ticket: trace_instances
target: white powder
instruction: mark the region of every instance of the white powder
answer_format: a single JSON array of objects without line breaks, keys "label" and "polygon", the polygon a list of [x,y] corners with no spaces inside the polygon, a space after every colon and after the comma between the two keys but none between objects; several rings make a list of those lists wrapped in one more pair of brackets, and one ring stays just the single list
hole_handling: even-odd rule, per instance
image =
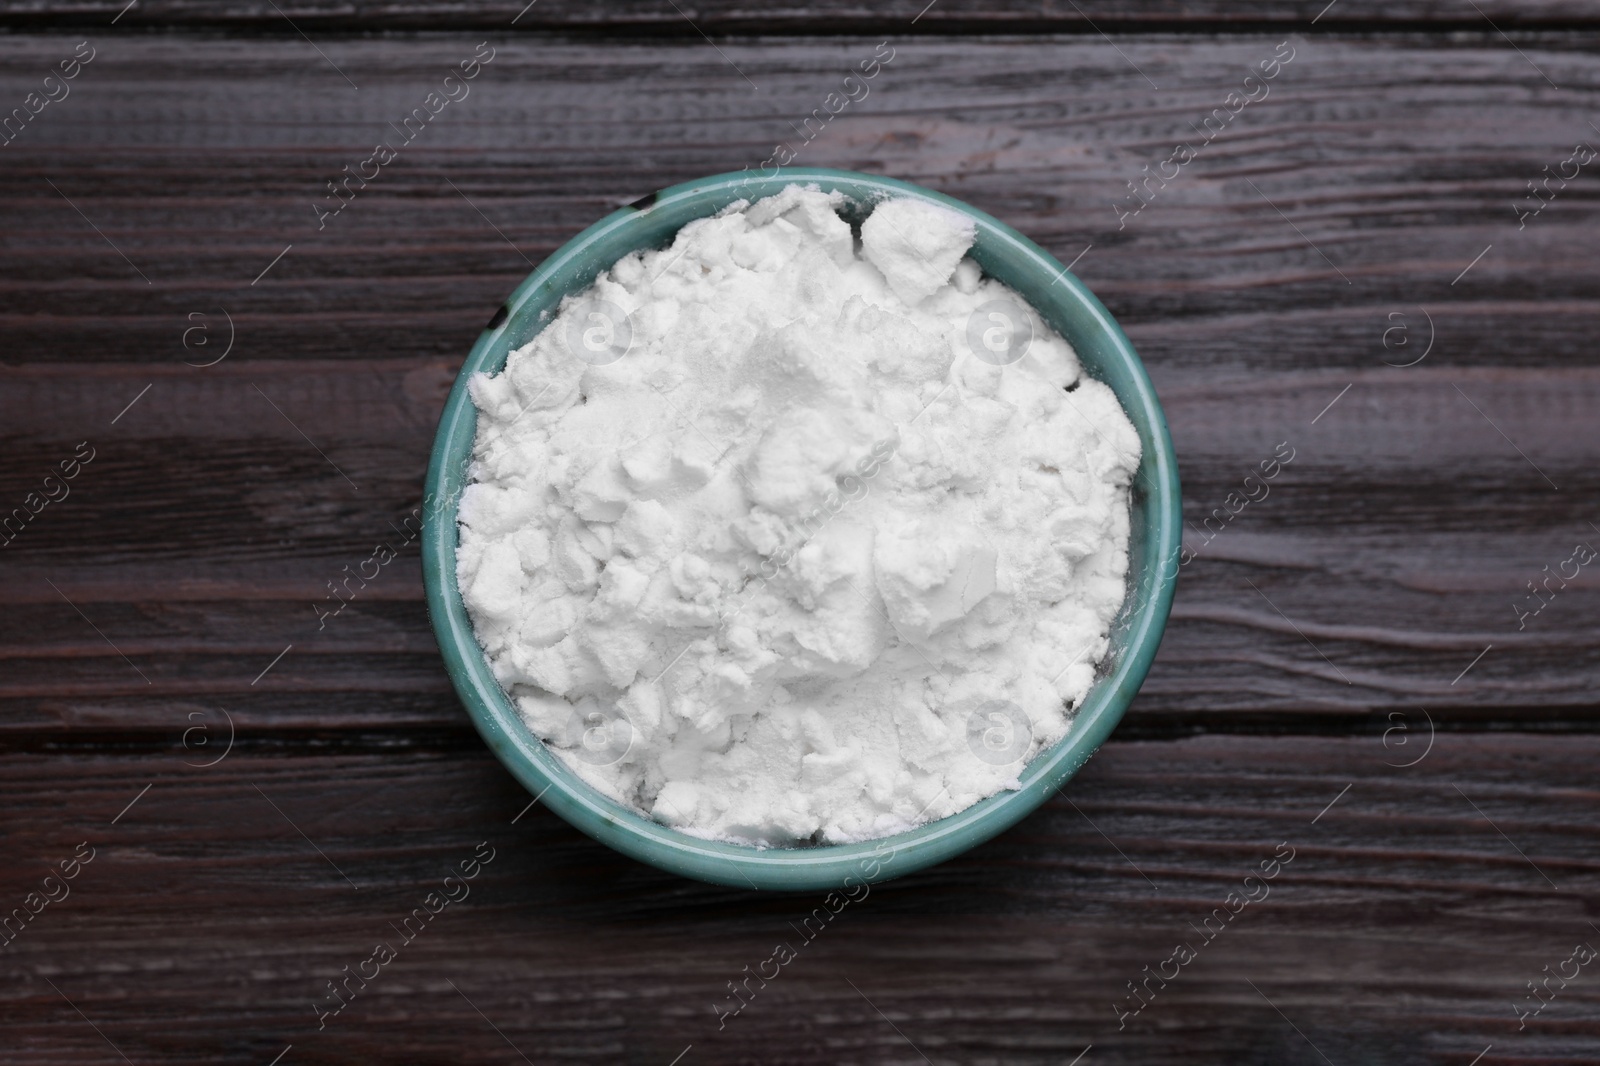
[{"label": "white powder", "polygon": [[1090,686],[1126,589],[1129,481],[1139,461],[1139,439],[1109,388],[1082,375],[1075,353],[1016,295],[964,258],[976,235],[971,220],[929,202],[904,198],[877,205],[856,238],[837,212],[843,196],[795,187],[684,226],[669,249],[626,256],[509,358],[504,372],[470,382],[480,414],[473,462],[460,508],[459,585],[489,663],[532,729],[579,775],[608,796],[695,836],[773,845],[852,841],[895,833],[1016,785],[1026,760],[1061,738]]}]

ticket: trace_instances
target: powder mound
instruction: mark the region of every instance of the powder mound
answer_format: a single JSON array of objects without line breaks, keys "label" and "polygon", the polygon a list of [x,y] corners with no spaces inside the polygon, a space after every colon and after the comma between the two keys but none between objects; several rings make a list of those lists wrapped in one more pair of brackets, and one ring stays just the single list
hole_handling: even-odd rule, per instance
[{"label": "powder mound", "polygon": [[883,274],[894,293],[908,306],[914,306],[948,283],[954,270],[974,241],[976,233],[975,223],[970,217],[927,201],[913,199],[890,200],[879,205],[861,226],[864,257]]},{"label": "powder mound", "polygon": [[470,477],[459,508],[458,584],[488,662],[531,728],[578,774],[604,794],[694,836],[769,845],[856,841],[900,832],[1012,787],[1029,759],[1061,738],[1091,684],[1127,588],[1130,480],[1140,461],[1140,440],[1109,388],[1082,375],[1075,352],[1020,298],[965,258],[977,234],[969,218],[914,197],[881,202],[853,235],[841,194],[792,185],[776,196],[685,225],[668,249],[628,255],[575,297],[495,375],[475,375],[469,389],[480,412]]}]

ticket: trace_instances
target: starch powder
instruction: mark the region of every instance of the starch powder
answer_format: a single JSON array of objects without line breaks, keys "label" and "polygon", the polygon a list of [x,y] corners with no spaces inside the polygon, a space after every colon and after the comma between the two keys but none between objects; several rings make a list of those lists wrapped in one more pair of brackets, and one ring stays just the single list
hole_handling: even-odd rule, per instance
[{"label": "starch powder", "polygon": [[581,777],[609,797],[694,836],[771,846],[856,841],[890,834],[951,814],[1011,787],[1030,758],[1062,737],[1093,680],[1127,588],[1130,480],[1140,461],[1140,440],[1109,387],[1083,376],[1075,352],[1018,296],[965,257],[976,236],[971,219],[931,202],[907,197],[878,203],[855,234],[840,214],[844,196],[795,186],[684,226],[668,249],[628,255],[562,307],[534,340],[511,354],[502,373],[470,380],[480,422],[459,514],[458,584],[489,664],[532,730]]}]

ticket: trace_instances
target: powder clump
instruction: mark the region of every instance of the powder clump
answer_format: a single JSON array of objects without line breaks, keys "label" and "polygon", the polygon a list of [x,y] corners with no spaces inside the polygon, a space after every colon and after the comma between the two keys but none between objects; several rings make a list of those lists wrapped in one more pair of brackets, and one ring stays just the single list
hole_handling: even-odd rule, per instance
[{"label": "powder clump", "polygon": [[480,422],[459,521],[458,582],[487,660],[529,725],[573,770],[606,795],[695,836],[770,845],[843,842],[883,836],[953,813],[1016,783],[1027,760],[1062,737],[1091,683],[1126,592],[1129,482],[1140,461],[1140,440],[1109,388],[1082,375],[1075,353],[1023,300],[965,258],[976,235],[970,218],[920,198],[882,201],[852,234],[842,195],[796,186],[684,226],[668,249],[628,255],[575,297],[495,375],[470,380]]}]

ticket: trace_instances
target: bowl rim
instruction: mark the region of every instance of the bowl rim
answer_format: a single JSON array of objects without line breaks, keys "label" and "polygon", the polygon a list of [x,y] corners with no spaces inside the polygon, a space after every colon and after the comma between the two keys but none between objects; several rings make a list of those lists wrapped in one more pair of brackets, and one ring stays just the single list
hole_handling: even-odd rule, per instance
[{"label": "bowl rim", "polygon": [[[751,889],[818,890],[888,880],[941,862],[1001,833],[1040,806],[1084,765],[1114,729],[1147,674],[1163,633],[1176,583],[1181,527],[1181,499],[1176,462],[1166,421],[1152,385],[1131,343],[1100,301],[1050,254],[1001,221],[952,197],[897,179],[827,168],[795,167],[772,174],[747,171],[713,175],[669,187],[608,214],[562,245],[517,286],[473,344],[444,405],[428,468],[423,499],[422,560],[427,607],[451,683],[487,745],[530,793],[571,825],[603,844],[655,867],[699,880]],[[1117,627],[1127,634],[1108,675],[1097,678],[1062,739],[1033,758],[1019,774],[1021,789],[997,793],[952,815],[894,835],[856,843],[766,849],[698,838],[653,821],[605,796],[564,765],[528,727],[494,677],[468,619],[456,578],[457,509],[476,432],[478,412],[466,389],[472,374],[500,371],[509,352],[542,330],[565,295],[582,290],[616,261],[594,262],[594,246],[690,211],[670,232],[739,199],[756,200],[792,184],[816,185],[865,203],[906,196],[928,200],[973,218],[985,258],[999,257],[1037,281],[1051,278],[1046,305],[1025,297],[1058,332],[1097,332],[1103,349],[1097,358],[1116,361],[1125,382],[1117,397],[1140,436],[1144,452],[1135,479],[1146,479],[1145,582],[1133,580],[1131,528],[1128,589]],[[512,339],[535,312],[538,328],[520,340]],[[633,249],[657,246],[641,239]]]}]

